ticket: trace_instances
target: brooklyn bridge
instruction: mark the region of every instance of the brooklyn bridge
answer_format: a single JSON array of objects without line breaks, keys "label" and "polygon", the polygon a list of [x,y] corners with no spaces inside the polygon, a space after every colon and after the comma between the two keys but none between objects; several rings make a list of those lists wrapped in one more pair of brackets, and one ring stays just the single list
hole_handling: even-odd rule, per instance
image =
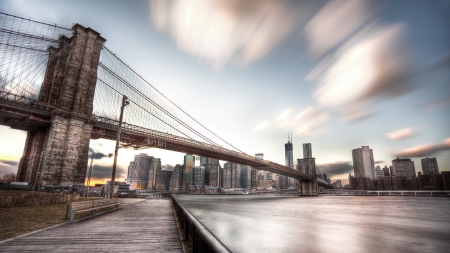
[{"label": "brooklyn bridge", "polygon": [[36,181],[45,185],[67,185],[85,182],[88,159],[89,143],[91,139],[105,139],[116,140],[119,124],[119,117],[122,100],[127,102],[121,126],[121,147],[139,149],[151,147],[192,154],[238,163],[300,180],[299,195],[317,195],[317,185],[329,186],[327,182],[316,176],[314,157],[310,159],[310,164],[303,163],[292,168],[246,154],[206,127],[163,94],[104,45],[106,40],[98,31],[76,24],[70,28],[40,22],[0,12],[0,124],[16,129],[26,131],[27,135],[23,156],[20,161],[17,180],[32,184]]}]

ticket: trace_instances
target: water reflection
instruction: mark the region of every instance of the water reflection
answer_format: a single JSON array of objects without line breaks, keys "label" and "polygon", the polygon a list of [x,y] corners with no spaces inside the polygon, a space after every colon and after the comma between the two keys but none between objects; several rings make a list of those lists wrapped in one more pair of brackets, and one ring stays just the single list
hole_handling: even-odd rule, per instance
[{"label": "water reflection", "polygon": [[447,252],[450,247],[450,198],[408,197],[348,197],[330,196],[310,197],[240,196],[219,196],[177,195],[177,199],[188,209],[223,242],[226,246],[234,252],[419,252]]}]

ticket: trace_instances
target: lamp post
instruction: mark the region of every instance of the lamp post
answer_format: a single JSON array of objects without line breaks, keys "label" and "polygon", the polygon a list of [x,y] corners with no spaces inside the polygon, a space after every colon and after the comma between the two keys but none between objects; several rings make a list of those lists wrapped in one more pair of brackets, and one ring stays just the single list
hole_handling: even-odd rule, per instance
[{"label": "lamp post", "polygon": [[130,102],[126,99],[128,99],[124,94],[123,96],[120,115],[116,142],[113,167],[112,174],[112,176],[110,186],[110,191],[109,198],[112,198],[114,190],[115,179],[116,169],[117,163],[118,149],[121,148],[120,143],[120,139],[122,123],[123,115],[124,110],[125,106],[129,105]]}]

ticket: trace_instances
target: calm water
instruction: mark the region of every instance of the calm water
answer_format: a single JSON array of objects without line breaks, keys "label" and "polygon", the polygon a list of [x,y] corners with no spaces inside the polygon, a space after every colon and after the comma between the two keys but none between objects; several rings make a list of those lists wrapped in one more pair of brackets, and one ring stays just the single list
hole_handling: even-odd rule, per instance
[{"label": "calm water", "polygon": [[440,197],[382,197],[368,196],[364,197],[348,196],[290,197],[268,196],[257,196],[177,195],[177,199],[230,249],[234,252],[341,252],[349,253],[356,252],[450,252],[450,198]]}]

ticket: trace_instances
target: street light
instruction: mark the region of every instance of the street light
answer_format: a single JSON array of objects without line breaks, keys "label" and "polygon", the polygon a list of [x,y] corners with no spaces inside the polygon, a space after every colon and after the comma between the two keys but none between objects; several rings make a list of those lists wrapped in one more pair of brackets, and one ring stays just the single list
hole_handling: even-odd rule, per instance
[{"label": "street light", "polygon": [[120,139],[122,123],[123,115],[125,106],[129,105],[131,103],[126,99],[128,99],[124,94],[123,97],[122,102],[120,115],[116,143],[115,148],[114,161],[113,165],[112,176],[110,186],[110,191],[109,198],[112,198],[114,190],[115,179],[116,169],[117,163],[118,149],[121,148],[120,143]]}]

